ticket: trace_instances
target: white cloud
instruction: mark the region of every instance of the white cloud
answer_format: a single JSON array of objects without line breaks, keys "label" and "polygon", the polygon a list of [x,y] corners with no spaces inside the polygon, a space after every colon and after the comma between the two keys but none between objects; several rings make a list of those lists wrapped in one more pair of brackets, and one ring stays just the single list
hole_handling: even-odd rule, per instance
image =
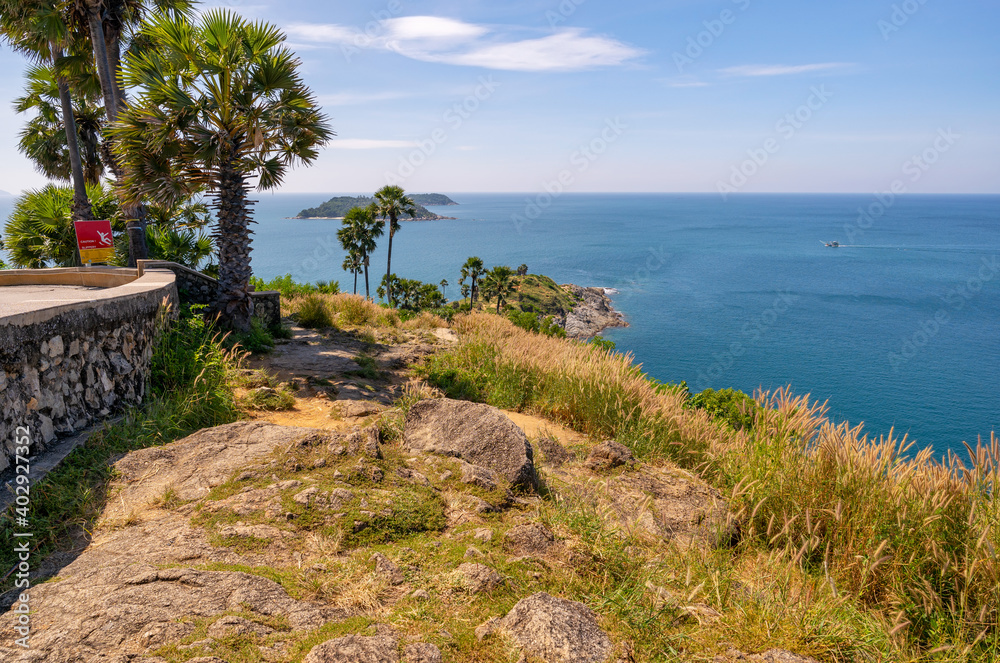
[{"label": "white cloud", "polygon": [[829,63],[818,63],[802,65],[744,65],[725,68],[719,70],[722,74],[734,76],[756,77],[767,76],[791,75],[795,74],[836,69],[850,66],[852,63],[831,62]]},{"label": "white cloud", "polygon": [[411,16],[384,20],[382,24],[386,29],[388,39],[411,40],[453,40],[460,41],[478,38],[488,32],[488,28],[453,19],[430,16]]},{"label": "white cloud", "polygon": [[389,50],[412,59],[429,62],[503,70],[524,71],[574,71],[622,65],[643,55],[643,51],[609,37],[590,35],[580,28],[561,29],[545,37],[529,39],[517,39],[507,34],[500,34],[484,26],[453,19],[428,16],[411,16],[390,19],[380,22],[380,30],[364,33],[357,29],[335,24],[293,24],[286,28],[287,33],[299,41],[329,46],[344,45],[356,48],[368,48]]},{"label": "white cloud", "polygon": [[420,144],[415,141],[393,140],[363,139],[333,139],[328,146],[331,149],[362,150],[387,149],[395,149],[416,147]]}]

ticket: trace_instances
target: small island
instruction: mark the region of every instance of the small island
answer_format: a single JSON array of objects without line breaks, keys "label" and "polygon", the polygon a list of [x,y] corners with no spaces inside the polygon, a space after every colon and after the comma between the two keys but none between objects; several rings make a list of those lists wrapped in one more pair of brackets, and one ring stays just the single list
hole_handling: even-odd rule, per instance
[{"label": "small island", "polygon": [[[294,219],[342,219],[351,208],[358,207],[365,207],[372,203],[374,199],[368,196],[338,196],[330,199],[317,207],[302,210]],[[441,216],[430,211],[424,206],[445,206],[458,204],[447,196],[440,194],[416,194],[409,196],[414,203],[416,214],[413,218],[403,217],[399,221],[454,220],[455,217]]]}]

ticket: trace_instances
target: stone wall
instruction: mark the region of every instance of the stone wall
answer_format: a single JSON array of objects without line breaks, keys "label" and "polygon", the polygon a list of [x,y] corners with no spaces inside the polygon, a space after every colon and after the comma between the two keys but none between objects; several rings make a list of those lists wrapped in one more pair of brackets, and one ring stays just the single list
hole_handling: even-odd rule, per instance
[{"label": "stone wall", "polygon": [[9,467],[13,458],[15,430],[22,426],[30,427],[32,455],[44,449],[60,435],[71,435],[129,404],[141,401],[145,393],[157,320],[164,303],[176,311],[177,297],[173,274],[157,270],[137,279],[132,269],[132,281],[126,285],[87,292],[90,300],[26,310],[0,318],[0,472]]},{"label": "stone wall", "polygon": [[[211,305],[216,301],[219,284],[217,280],[199,272],[173,262],[152,260],[139,260],[140,273],[146,269],[169,269],[175,274],[178,292],[182,302],[193,304]],[[281,315],[280,310],[280,293],[273,291],[263,291],[251,293],[254,305],[254,317],[267,327],[272,328],[280,326]]]}]

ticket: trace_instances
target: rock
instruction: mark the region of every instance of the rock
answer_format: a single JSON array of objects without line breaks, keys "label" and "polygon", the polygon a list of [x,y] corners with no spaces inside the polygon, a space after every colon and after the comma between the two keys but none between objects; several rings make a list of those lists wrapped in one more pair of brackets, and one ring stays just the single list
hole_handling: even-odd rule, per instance
[{"label": "rock", "polygon": [[481,641],[490,636],[498,627],[500,623],[500,618],[494,617],[477,627],[474,632],[478,641]]},{"label": "rock", "polygon": [[380,635],[368,637],[355,635],[350,635],[325,642],[314,647],[304,659],[302,663],[400,663],[395,637]]},{"label": "rock", "polygon": [[376,553],[369,559],[375,563],[375,570],[377,574],[386,578],[391,585],[401,585],[404,581],[404,575],[400,568],[381,553]]},{"label": "rock", "polygon": [[345,400],[339,402],[341,416],[347,418],[359,418],[369,416],[380,413],[386,410],[386,406],[376,403],[365,401],[349,400]]},{"label": "rock", "polygon": [[500,482],[500,478],[496,473],[489,469],[478,465],[474,465],[460,460],[462,473],[460,481],[463,483],[477,486],[488,491],[496,489]]},{"label": "rock", "polygon": [[533,463],[532,450],[523,431],[501,412],[490,406],[446,399],[429,399],[414,404],[410,409],[405,420],[404,437],[406,446],[413,452],[430,452],[458,458],[491,470],[513,486],[534,490],[538,483]]},{"label": "rock", "polygon": [[484,542],[490,542],[493,537],[493,530],[489,528],[479,528],[473,531],[473,536],[477,541]]},{"label": "rock", "polygon": [[537,444],[542,453],[542,460],[543,464],[551,467],[560,467],[567,462],[573,459],[573,454],[568,451],[558,440],[544,436],[538,439]]},{"label": "rock", "polygon": [[248,620],[244,618],[236,616],[224,616],[210,626],[206,634],[211,638],[220,639],[232,635],[246,636],[252,634],[261,635],[266,635],[272,633],[274,629]]},{"label": "rock", "polygon": [[521,600],[512,609],[496,626],[511,637],[525,653],[539,658],[548,663],[604,663],[612,652],[612,642],[600,628],[593,612],[583,604],[554,597],[542,592]]},{"label": "rock", "polygon": [[466,558],[482,557],[483,553],[477,548],[473,546],[469,546],[463,556]]},{"label": "rock", "polygon": [[609,440],[601,443],[592,449],[585,464],[589,469],[600,472],[609,470],[624,465],[634,465],[635,461],[631,451],[623,445],[617,442]]},{"label": "rock", "polygon": [[348,453],[352,455],[362,455],[371,459],[381,459],[383,457],[380,445],[381,439],[381,433],[379,429],[376,425],[371,425],[362,430],[350,434],[345,441]]},{"label": "rock", "polygon": [[566,317],[565,326],[567,337],[572,338],[585,338],[593,336],[610,327],[624,327],[628,326],[622,315],[613,308],[612,302],[603,288],[592,287],[586,288],[571,284],[565,284],[561,286],[580,301]]},{"label": "rock", "polygon": [[503,581],[502,577],[495,571],[489,567],[482,564],[472,563],[463,563],[458,568],[456,573],[460,581],[466,589],[473,593],[480,593],[492,590],[501,584]]},{"label": "rock", "polygon": [[397,468],[396,472],[398,476],[410,482],[418,485],[427,486],[431,486],[429,479],[424,475],[414,470],[407,468]]},{"label": "rock", "polygon": [[426,590],[422,589],[416,589],[411,595],[412,598],[420,600],[430,600],[430,595]]},{"label": "rock", "polygon": [[306,489],[298,493],[292,497],[293,501],[301,505],[308,506],[319,492],[318,488],[314,486]]},{"label": "rock", "polygon": [[548,528],[536,523],[532,523],[514,527],[504,535],[504,547],[525,554],[535,554],[544,555],[554,543],[554,535]]},{"label": "rock", "polygon": [[63,354],[64,350],[64,342],[61,336],[54,336],[48,343],[48,352],[49,356],[54,358]]},{"label": "rock", "polygon": [[442,663],[443,659],[441,651],[435,645],[427,643],[413,643],[406,646],[404,653],[404,659],[406,663]]}]

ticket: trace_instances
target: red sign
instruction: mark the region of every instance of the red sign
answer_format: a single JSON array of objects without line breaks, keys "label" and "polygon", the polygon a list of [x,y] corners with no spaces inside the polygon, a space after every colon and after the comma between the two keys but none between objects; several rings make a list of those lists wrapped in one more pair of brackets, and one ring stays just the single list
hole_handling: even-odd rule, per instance
[{"label": "red sign", "polygon": [[81,259],[84,263],[89,262],[107,262],[114,254],[114,249],[111,222],[107,220],[76,220],[74,222]]}]

